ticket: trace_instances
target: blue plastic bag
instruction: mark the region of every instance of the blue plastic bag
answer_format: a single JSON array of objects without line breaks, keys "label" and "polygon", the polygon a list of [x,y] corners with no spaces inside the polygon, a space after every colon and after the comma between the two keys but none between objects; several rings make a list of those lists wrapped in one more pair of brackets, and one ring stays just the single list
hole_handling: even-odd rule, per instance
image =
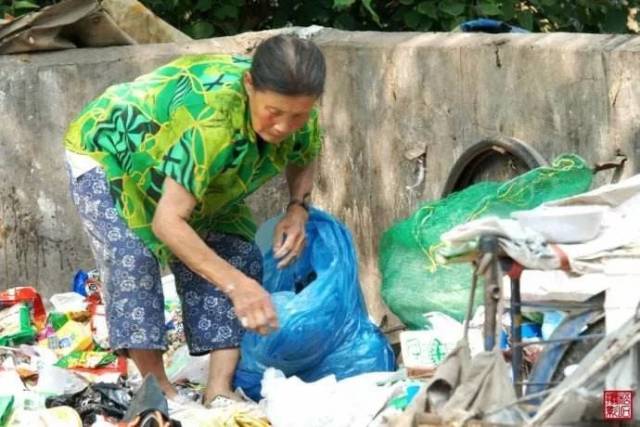
[{"label": "blue plastic bag", "polygon": [[481,18],[464,22],[457,27],[454,32],[460,31],[465,32],[480,32],[497,34],[495,33],[529,33],[529,31],[519,27],[509,24],[505,22],[486,18]]},{"label": "blue plastic bag", "polygon": [[367,372],[395,370],[395,360],[393,352],[385,337],[369,320],[358,280],[357,263],[353,242],[348,230],[331,216],[313,208],[306,228],[308,244],[296,263],[285,269],[278,271],[271,247],[273,230],[279,218],[273,218],[263,225],[258,233],[257,241],[264,255],[264,273],[263,286],[271,293],[281,328],[265,337],[248,332],[241,343],[241,359],[236,373],[235,384],[252,398],[259,399],[262,374],[267,367],[277,368],[288,376],[295,375],[306,381],[314,381],[328,375],[333,374],[340,379]]},{"label": "blue plastic bag", "polygon": [[78,270],[75,275],[73,280],[72,287],[72,291],[86,297],[87,296],[86,287],[86,283],[89,277],[87,273],[82,270]]}]

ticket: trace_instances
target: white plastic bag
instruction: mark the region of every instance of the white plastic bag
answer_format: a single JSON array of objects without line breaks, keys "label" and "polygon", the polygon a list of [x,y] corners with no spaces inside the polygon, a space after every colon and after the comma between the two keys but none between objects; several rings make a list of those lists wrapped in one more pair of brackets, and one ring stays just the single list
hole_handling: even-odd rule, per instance
[{"label": "white plastic bag", "polygon": [[183,380],[187,380],[192,383],[203,384],[207,383],[209,367],[209,355],[199,356],[190,356],[187,345],[183,345],[172,355],[167,368],[167,375],[169,380],[174,383]]},{"label": "white plastic bag", "polygon": [[50,299],[51,304],[53,305],[56,312],[63,313],[81,312],[87,310],[87,303],[85,297],[75,292],[67,292],[53,295]]},{"label": "white plastic bag", "polygon": [[39,373],[37,386],[36,386],[35,390],[41,393],[48,393],[54,395],[72,394],[84,390],[89,384],[81,377],[68,370],[54,366],[45,366]]},{"label": "white plastic bag", "polygon": [[264,398],[260,403],[274,427],[363,427],[369,425],[376,415],[384,406],[402,383],[379,385],[395,373],[391,372],[363,374],[339,381],[332,375],[312,383],[305,383],[297,377],[286,378],[282,372],[269,367],[265,372],[262,382],[262,394]]}]

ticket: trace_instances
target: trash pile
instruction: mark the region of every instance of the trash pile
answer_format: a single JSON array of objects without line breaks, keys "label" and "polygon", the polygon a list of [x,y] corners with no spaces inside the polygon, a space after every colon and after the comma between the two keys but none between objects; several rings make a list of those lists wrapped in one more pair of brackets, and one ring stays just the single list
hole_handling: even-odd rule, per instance
[{"label": "trash pile", "polygon": [[[306,230],[309,243],[294,265],[279,271],[270,246],[277,217],[262,225],[256,238],[264,256],[264,287],[271,293],[281,328],[265,337],[249,332],[244,337],[234,385],[244,400],[209,409],[200,404],[208,376],[209,356],[191,356],[185,341],[180,302],[172,275],[162,277],[168,349],[163,357],[168,377],[179,391],[181,404],[165,398],[154,376],[142,377],[131,361],[110,351],[101,280],[97,272],[77,272],[69,291],[51,296],[46,302],[33,287],[15,287],[0,294],[0,426],[223,426],[227,427],[308,426],[403,426],[479,420],[508,425],[601,421],[602,414],[619,415],[638,402],[637,366],[640,359],[640,292],[636,284],[640,273],[640,176],[576,196],[557,198],[586,191],[592,174],[577,156],[562,156],[550,167],[539,168],[500,186],[481,184],[470,190],[429,205],[387,233],[382,249],[381,267],[387,284],[383,291],[390,304],[411,329],[399,333],[400,369],[388,340],[368,317],[359,282],[356,256],[351,236],[345,226],[324,212],[312,208]],[[632,391],[607,403],[600,400],[603,390]],[[462,196],[473,205],[462,210]],[[453,268],[470,262],[466,270]]]},{"label": "trash pile", "polygon": [[[407,378],[403,371],[396,372],[395,357],[387,339],[368,318],[357,275],[357,263],[351,237],[345,227],[328,214],[313,209],[308,225],[308,246],[296,264],[288,269],[278,271],[268,244],[264,244],[265,264],[265,287],[271,292],[280,321],[281,329],[266,337],[247,333],[241,347],[242,357],[236,376],[236,388],[247,400],[223,407],[206,408],[200,404],[208,376],[209,356],[190,356],[185,340],[180,303],[172,274],[162,278],[168,349],[163,356],[168,377],[188,404],[177,405],[165,399],[154,377],[142,378],[132,362],[110,350],[101,281],[97,272],[78,272],[73,279],[70,292],[56,294],[45,300],[33,287],[16,287],[0,294],[0,426],[78,426],[143,425],[153,418],[172,425],[203,426],[333,425],[338,426],[366,425],[376,418],[379,426],[406,411],[424,387]],[[318,400],[305,399],[307,407],[300,404],[297,412],[291,408],[292,399],[299,400],[306,393],[315,393]],[[272,233],[275,221],[270,221],[260,233]],[[333,393],[342,393],[342,402],[336,403]]]},{"label": "trash pile", "polygon": [[[469,263],[444,266],[438,259],[437,252],[442,246],[441,235],[456,226],[478,218],[491,216],[508,217],[511,212],[535,208],[544,202],[581,193],[589,189],[592,181],[592,173],[583,159],[574,155],[559,156],[550,166],[535,169],[504,183],[481,182],[443,199],[425,203],[411,217],[397,223],[385,232],[380,243],[379,267],[382,275],[382,297],[391,310],[396,315],[411,329],[421,329],[425,327],[424,313],[431,311],[442,312],[460,321],[464,321],[472,275],[472,269]],[[481,301],[481,293],[477,293],[476,305]]]},{"label": "trash pile", "polygon": [[[640,175],[586,192],[592,173],[576,156],[561,156],[551,167],[537,169],[495,188],[492,183],[480,183],[438,202],[428,203],[409,219],[396,225],[386,234],[381,251],[381,268],[387,281],[386,300],[410,329],[399,334],[402,362],[411,378],[426,379],[426,404],[412,421],[418,425],[464,424],[473,420],[504,425],[578,425],[608,421],[638,421],[640,417],[632,408],[638,405],[640,346],[640,226]],[[400,256],[409,254],[409,266],[395,262]],[[422,277],[417,278],[418,254],[421,254]],[[564,192],[567,197],[555,197]]]},{"label": "trash pile", "polygon": [[99,274],[79,271],[76,275],[70,292],[53,295],[46,303],[33,287],[17,287],[0,293],[0,417],[0,426],[101,426],[118,425],[125,421],[132,425],[161,425],[142,423],[144,416],[156,416],[165,421],[171,420],[171,425],[202,426],[249,426],[262,427],[270,425],[261,409],[254,402],[240,402],[227,408],[214,410],[195,403],[201,400],[207,377],[208,357],[191,357],[185,343],[180,305],[172,275],[163,278],[166,327],[169,347],[165,355],[165,364],[169,376],[182,396],[195,405],[170,407],[154,377],[142,378],[133,363],[109,350],[108,335]]},{"label": "trash pile", "polygon": [[3,425],[27,425],[34,422],[38,425],[82,425],[82,421],[92,423],[100,419],[121,418],[128,406],[132,394],[124,382],[128,372],[127,360],[109,351],[107,330],[99,278],[95,273],[89,274],[79,271],[75,278],[73,286],[75,291],[53,295],[48,302],[51,307],[47,310],[40,294],[33,287],[22,287],[12,288],[0,293],[0,378],[2,401],[0,419]]}]

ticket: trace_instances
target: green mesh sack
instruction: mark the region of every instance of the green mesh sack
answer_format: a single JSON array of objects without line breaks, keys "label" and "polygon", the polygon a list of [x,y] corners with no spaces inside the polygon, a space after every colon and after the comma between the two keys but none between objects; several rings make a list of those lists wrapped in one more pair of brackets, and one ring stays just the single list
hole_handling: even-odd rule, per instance
[{"label": "green mesh sack", "polygon": [[[579,156],[566,154],[559,157],[550,166],[537,168],[504,183],[481,182],[438,201],[426,203],[407,219],[397,223],[384,233],[380,244],[379,265],[382,275],[382,297],[388,306],[409,328],[420,329],[425,327],[424,312],[439,311],[462,321],[466,312],[472,275],[472,269],[469,263],[443,265],[436,262],[436,251],[441,245],[440,236],[456,226],[481,217],[494,216],[505,218],[513,211],[532,209],[545,202],[578,194],[589,190],[592,180],[592,171]],[[482,301],[482,292],[477,292],[476,304]]]}]

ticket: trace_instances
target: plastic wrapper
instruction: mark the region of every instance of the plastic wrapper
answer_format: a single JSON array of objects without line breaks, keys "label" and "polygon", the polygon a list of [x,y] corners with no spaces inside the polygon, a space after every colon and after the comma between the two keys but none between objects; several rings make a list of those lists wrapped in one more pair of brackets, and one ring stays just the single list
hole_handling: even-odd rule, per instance
[{"label": "plastic wrapper", "polygon": [[78,413],[73,408],[66,406],[61,406],[59,407],[52,408],[39,411],[39,416],[46,427],[78,427],[82,426],[82,421]]},{"label": "plastic wrapper", "polygon": [[129,406],[131,399],[130,393],[120,384],[113,384],[97,383],[90,385],[81,391],[76,393],[52,397],[46,399],[46,407],[50,408],[62,406],[69,406],[75,409],[81,418],[85,426],[89,426],[94,423],[99,415],[122,419]]},{"label": "plastic wrapper", "polygon": [[64,313],[56,312],[55,311],[49,313],[47,317],[47,324],[51,326],[55,332],[60,329],[70,320],[68,315]]},{"label": "plastic wrapper", "polygon": [[168,346],[167,353],[171,355],[178,350],[186,343],[182,314],[181,302],[177,293],[174,276],[170,274],[162,277],[162,283],[164,300],[165,323]]},{"label": "plastic wrapper", "polygon": [[184,328],[182,317],[182,311],[180,307],[175,307],[169,312],[165,310],[165,316],[166,320],[165,325],[168,345],[169,347],[168,351],[172,352],[177,350],[186,343]]},{"label": "plastic wrapper", "polygon": [[99,274],[96,270],[87,273],[82,270],[79,270],[74,277],[72,285],[72,291],[86,298],[87,304],[92,305],[101,304],[103,300],[102,295],[102,285],[100,279]]},{"label": "plastic wrapper", "polygon": [[[40,369],[57,361],[55,354],[36,351],[40,348],[30,345],[22,345],[19,348],[5,347],[0,348],[0,372],[5,373],[16,373],[23,381],[36,380]],[[0,384],[7,385],[6,378],[3,378]]]},{"label": "plastic wrapper", "polygon": [[369,320],[360,288],[357,271],[358,266],[351,236],[345,227],[326,213],[313,209],[306,227],[308,244],[296,263],[285,269],[279,270],[271,248],[273,230],[278,218],[274,218],[265,224],[258,233],[258,242],[264,255],[264,286],[272,295],[272,299],[277,312],[280,328],[264,337],[254,333],[246,333],[241,345],[241,361],[236,372],[235,385],[241,387],[252,399],[258,399],[262,374],[266,367],[275,367],[288,376],[295,375],[306,381],[313,381],[332,373],[339,379],[348,377],[365,372],[394,370],[395,366],[394,355],[386,339]]},{"label": "plastic wrapper", "polygon": [[199,356],[191,356],[187,346],[183,345],[174,352],[165,355],[165,364],[168,378],[173,383],[181,381],[188,381],[197,384],[206,384],[208,378],[209,364],[209,355]]},{"label": "plastic wrapper", "polygon": [[94,382],[117,383],[121,376],[127,376],[128,370],[127,359],[123,356],[116,356],[114,353],[102,351],[75,351],[57,361],[54,366],[56,366],[78,374],[83,378],[90,382]]},{"label": "plastic wrapper", "polygon": [[16,395],[20,393],[26,389],[24,383],[16,370],[0,370],[0,383],[2,387],[2,394],[7,395]]},{"label": "plastic wrapper", "polygon": [[44,326],[46,319],[46,311],[40,295],[33,287],[15,287],[2,292],[0,292],[0,308],[6,308],[21,302],[28,304],[32,308],[33,322],[38,330]]},{"label": "plastic wrapper", "polygon": [[91,351],[85,352],[75,351],[60,359],[56,364],[56,366],[69,369],[70,368],[87,368],[91,369],[117,363],[117,357],[113,353],[101,351]]},{"label": "plastic wrapper", "polygon": [[72,287],[72,291],[86,297],[87,296],[86,287],[86,283],[88,279],[88,274],[82,270],[78,270],[75,275],[73,280]]},{"label": "plastic wrapper", "polygon": [[101,304],[90,306],[91,314],[91,328],[92,330],[94,343],[102,350],[106,350],[110,349],[109,342],[108,328],[106,318],[105,306]]},{"label": "plastic wrapper", "polygon": [[18,303],[0,311],[0,345],[5,346],[11,346],[32,341],[36,338],[36,329],[32,326],[29,307],[24,303]]},{"label": "plastic wrapper", "polygon": [[69,320],[75,320],[83,323],[87,318],[88,314],[87,312],[74,312],[64,313],[56,311],[52,311],[48,313],[45,326],[38,333],[37,340],[40,341],[55,335],[56,331],[60,330]]},{"label": "plastic wrapper", "polygon": [[63,313],[77,313],[75,312],[83,313],[88,311],[88,305],[85,297],[75,292],[67,292],[65,293],[59,293],[51,296],[50,301],[56,312]]},{"label": "plastic wrapper", "polygon": [[14,400],[14,396],[0,396],[0,426],[5,426],[12,412],[13,408]]},{"label": "plastic wrapper", "polygon": [[53,335],[39,342],[39,345],[53,350],[59,357],[63,357],[75,351],[86,351],[92,349],[93,345],[92,334],[90,325],[86,323],[82,323],[71,320],[66,323]]},{"label": "plastic wrapper", "polygon": [[[411,331],[404,331],[400,333],[401,350],[405,367],[411,370],[433,370],[442,363],[449,353],[455,349],[458,343],[464,337],[464,328],[462,323],[443,313],[437,312],[430,312],[423,315],[428,325],[429,330]],[[471,334],[474,330],[470,328],[468,340],[471,341]]]},{"label": "plastic wrapper", "polygon": [[39,371],[38,382],[34,390],[40,393],[52,395],[72,394],[80,391],[87,387],[88,383],[87,381],[78,375],[68,370],[54,366],[46,366]]}]

